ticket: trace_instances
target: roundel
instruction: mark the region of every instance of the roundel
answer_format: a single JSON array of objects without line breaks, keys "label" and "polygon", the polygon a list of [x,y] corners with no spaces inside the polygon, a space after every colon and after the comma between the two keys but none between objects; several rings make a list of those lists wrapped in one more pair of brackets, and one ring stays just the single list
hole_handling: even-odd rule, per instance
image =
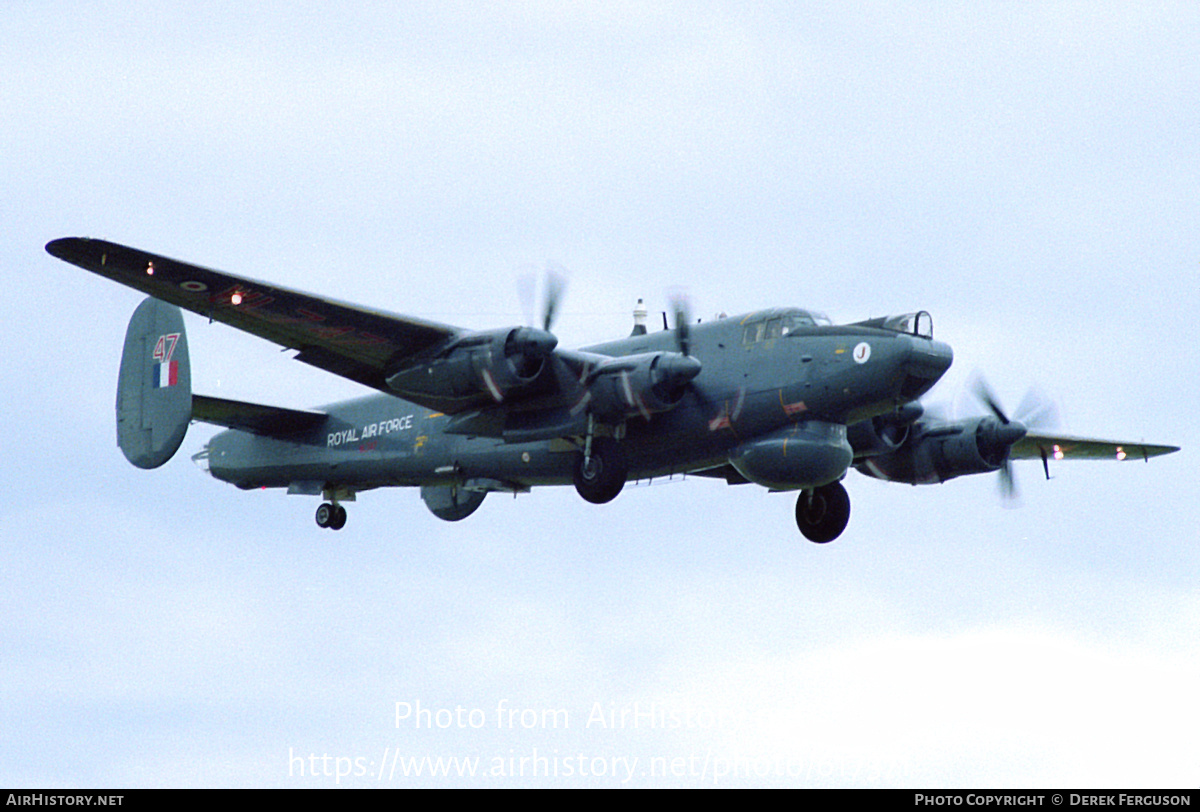
[{"label": "roundel", "polygon": [[861,342],[854,348],[853,355],[854,361],[859,364],[865,363],[869,360],[871,352],[870,345],[866,342]]}]

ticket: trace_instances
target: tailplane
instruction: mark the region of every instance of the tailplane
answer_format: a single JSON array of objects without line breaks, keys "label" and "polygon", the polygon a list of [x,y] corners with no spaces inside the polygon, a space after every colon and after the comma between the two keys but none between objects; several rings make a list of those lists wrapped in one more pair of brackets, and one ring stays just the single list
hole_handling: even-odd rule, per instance
[{"label": "tailplane", "polygon": [[189,357],[185,329],[180,308],[148,297],[135,311],[127,328],[119,375],[116,408],[118,444],[127,459],[138,468],[149,469],[159,467],[172,457],[181,444],[192,416],[192,400]]}]

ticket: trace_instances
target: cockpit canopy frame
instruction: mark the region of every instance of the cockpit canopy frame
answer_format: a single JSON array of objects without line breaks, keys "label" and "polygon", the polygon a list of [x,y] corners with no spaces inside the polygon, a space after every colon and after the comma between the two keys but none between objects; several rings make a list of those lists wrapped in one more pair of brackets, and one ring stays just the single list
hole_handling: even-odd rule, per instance
[{"label": "cockpit canopy frame", "polygon": [[933,339],[933,330],[932,317],[928,311],[921,310],[915,312],[872,319],[857,323],[862,326],[889,330],[900,333],[928,339]]}]

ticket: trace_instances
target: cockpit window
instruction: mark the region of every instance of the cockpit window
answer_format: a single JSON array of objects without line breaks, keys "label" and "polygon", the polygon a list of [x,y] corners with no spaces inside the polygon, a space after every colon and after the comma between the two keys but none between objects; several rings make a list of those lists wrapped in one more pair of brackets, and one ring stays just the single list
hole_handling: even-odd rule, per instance
[{"label": "cockpit window", "polygon": [[930,313],[923,311],[919,311],[916,316],[914,333],[919,336],[932,339],[933,335],[932,319]]},{"label": "cockpit window", "polygon": [[799,313],[789,315],[783,318],[782,335],[787,335],[802,327],[810,327],[815,325],[814,320],[806,314]]},{"label": "cockpit window", "polygon": [[890,317],[884,321],[884,328],[908,334],[931,339],[933,335],[932,320],[930,314],[924,310],[919,312]]},{"label": "cockpit window", "polygon": [[803,328],[809,328],[819,325],[832,325],[832,321],[823,314],[798,310],[791,312],[787,312],[768,318],[764,318],[745,324],[743,334],[743,343],[749,344],[786,337]]}]

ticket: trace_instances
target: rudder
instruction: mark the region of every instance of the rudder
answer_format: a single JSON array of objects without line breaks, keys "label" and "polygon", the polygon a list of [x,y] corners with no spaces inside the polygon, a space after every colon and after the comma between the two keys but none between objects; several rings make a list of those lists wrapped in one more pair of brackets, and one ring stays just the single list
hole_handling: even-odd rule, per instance
[{"label": "rudder", "polygon": [[147,298],[134,312],[127,329],[119,374],[116,407],[118,444],[127,459],[138,468],[149,469],[159,467],[172,457],[182,442],[192,415],[192,398],[188,349],[181,309],[153,298]]}]

